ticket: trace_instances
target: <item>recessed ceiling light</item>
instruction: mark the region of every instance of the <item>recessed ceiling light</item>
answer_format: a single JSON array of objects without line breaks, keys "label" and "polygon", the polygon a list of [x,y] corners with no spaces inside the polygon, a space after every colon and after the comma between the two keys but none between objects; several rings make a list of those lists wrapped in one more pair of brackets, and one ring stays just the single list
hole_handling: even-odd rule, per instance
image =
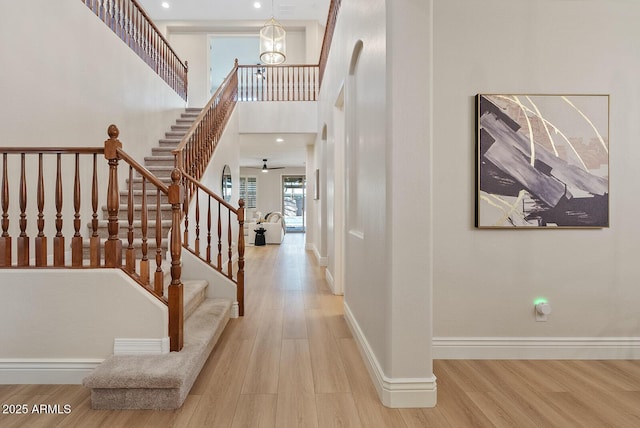
[{"label": "recessed ceiling light", "polygon": [[261,8],[261,3],[259,2],[254,2],[254,5],[253,3],[254,8],[259,9]]},{"label": "recessed ceiling light", "polygon": [[281,138],[278,138],[277,137],[276,142],[280,143],[285,141]]},{"label": "recessed ceiling light", "polygon": [[162,2],[161,6],[166,9],[168,9],[170,6],[171,5],[167,2]]}]

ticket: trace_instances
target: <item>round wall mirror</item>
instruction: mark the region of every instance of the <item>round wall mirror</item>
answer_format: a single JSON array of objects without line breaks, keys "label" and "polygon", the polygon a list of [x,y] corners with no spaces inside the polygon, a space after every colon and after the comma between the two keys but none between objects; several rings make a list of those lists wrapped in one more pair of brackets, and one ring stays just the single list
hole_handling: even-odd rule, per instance
[{"label": "round wall mirror", "polygon": [[222,195],[223,199],[227,202],[231,202],[232,184],[232,180],[231,173],[229,165],[224,165],[222,173]]}]

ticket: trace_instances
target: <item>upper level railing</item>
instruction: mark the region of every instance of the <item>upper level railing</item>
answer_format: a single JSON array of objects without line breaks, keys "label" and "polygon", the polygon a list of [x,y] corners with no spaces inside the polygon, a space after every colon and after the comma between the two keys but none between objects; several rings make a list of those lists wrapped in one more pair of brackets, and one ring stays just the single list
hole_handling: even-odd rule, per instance
[{"label": "upper level railing", "polygon": [[270,66],[257,64],[259,65],[239,65],[238,70],[238,101],[317,101],[319,90],[319,71],[317,65],[280,65]]},{"label": "upper level railing", "polygon": [[[183,345],[183,286],[181,280],[181,205],[183,198],[180,172],[176,169],[171,176],[172,184],[166,185],[124,152],[115,125],[111,125],[104,146],[95,148],[35,147],[28,148],[0,147],[2,159],[2,183],[0,189],[0,202],[2,213],[0,244],[0,268],[38,268],[55,267],[78,268],[122,268],[127,274],[168,306],[170,349],[177,352]],[[128,202],[126,211],[121,210],[118,171],[120,160],[128,165]],[[135,232],[139,241],[134,243],[133,181],[142,188],[142,201],[137,213]],[[168,296],[164,297],[163,251],[171,254],[171,282],[168,286]],[[85,233],[81,230],[83,207],[83,195],[91,194],[89,232]],[[171,213],[171,230],[176,231],[167,238],[162,234],[163,214],[162,205]],[[124,266],[120,221],[127,223],[126,234],[128,244],[124,252]],[[73,225],[69,260],[65,234],[68,221]],[[108,173],[98,161],[98,155],[103,155],[108,163]],[[106,235],[99,225],[101,216],[107,219]],[[150,256],[155,258],[155,273],[150,275]],[[64,204],[64,195],[72,196],[72,207]],[[155,198],[155,204],[146,204],[147,192]],[[106,201],[106,207],[102,207],[102,216],[98,214],[100,200]],[[31,195],[35,195],[35,211],[29,199]],[[36,225],[37,235],[33,239],[29,235]],[[46,204],[48,195],[52,195],[53,206]],[[84,240],[84,234],[90,234],[90,239]],[[10,201],[17,201],[17,206],[12,206]],[[155,227],[154,237],[149,231]],[[83,187],[89,183],[90,191]],[[104,194],[104,180],[107,188]],[[47,241],[53,235],[52,243]]]},{"label": "upper level railing", "polygon": [[80,0],[91,10],[119,37],[186,101],[187,97],[187,80],[188,64],[182,62],[167,41],[136,0]]}]

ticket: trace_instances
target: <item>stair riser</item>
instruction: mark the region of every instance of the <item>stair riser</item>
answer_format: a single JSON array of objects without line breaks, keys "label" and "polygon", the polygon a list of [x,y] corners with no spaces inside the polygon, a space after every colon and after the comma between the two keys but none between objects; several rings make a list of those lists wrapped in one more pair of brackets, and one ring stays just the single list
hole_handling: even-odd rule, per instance
[{"label": "stair riser", "polygon": [[[170,206],[161,206],[161,210],[162,220],[170,220],[172,213]],[[128,212],[126,206],[120,205],[120,209],[118,213],[118,220],[128,221]],[[147,215],[149,220],[156,220],[156,211],[155,206],[148,208]],[[138,209],[134,209],[134,220],[140,220],[141,218],[142,210]],[[106,207],[103,207],[103,219],[108,219],[108,213]]]},{"label": "stair riser", "polygon": [[169,138],[167,139],[159,140],[159,147],[164,148],[169,148],[174,149],[179,145],[180,141],[181,140],[173,138]]},{"label": "stair riser", "polygon": [[169,131],[165,133],[166,138],[169,139],[181,139],[186,134],[186,130],[184,131]]},{"label": "stair riser", "polygon": [[[139,177],[134,177],[133,185],[132,186],[134,191],[141,191],[142,189],[142,179]],[[146,189],[148,193],[155,193],[156,187],[147,181]],[[159,177],[163,183],[167,186],[171,185],[171,180],[167,177],[163,178]],[[129,180],[127,178],[126,183],[126,189],[128,189],[128,182]]]},{"label": "stair riser", "polygon": [[152,148],[152,155],[155,156],[173,156],[172,151],[173,149],[169,147],[156,147]]},{"label": "stair riser", "polygon": [[[149,259],[150,269],[150,276],[152,276],[156,268],[156,264],[155,260],[156,256],[156,247],[154,242],[149,241],[148,244],[147,258]],[[89,266],[90,254],[90,250],[88,246],[83,246],[83,266]],[[122,240],[122,266],[126,266],[126,249],[128,245],[127,240]],[[142,260],[142,253],[140,245],[134,245],[135,253],[135,260]],[[162,260],[165,260],[167,256],[167,249],[164,243],[161,247],[161,252]],[[104,265],[104,240],[101,249],[101,258],[100,265]]]},{"label": "stair riser", "polygon": [[150,167],[160,166],[164,167],[173,168],[175,167],[175,160],[173,157],[170,159],[155,158],[153,157],[149,157],[145,158],[145,167],[149,168]]},{"label": "stair riser", "polygon": [[[155,167],[151,168],[147,167],[148,170],[157,177],[161,179],[168,178],[170,178],[171,174],[174,169],[173,165],[169,166],[165,166]],[[136,177],[141,178],[140,174],[136,173]]]},{"label": "stair riser", "polygon": [[[119,232],[118,236],[122,239],[126,240],[128,237],[128,222],[121,222],[119,226]],[[149,225],[147,232],[147,238],[151,243],[151,241],[155,242],[155,236],[156,230],[155,226]],[[100,238],[105,239],[109,236],[108,230],[106,226],[102,226],[97,228],[98,235]],[[134,239],[142,239],[142,231],[141,227],[134,227]],[[171,226],[163,226],[162,229],[162,236],[164,240],[167,237]],[[91,234],[90,226],[88,228]]]},{"label": "stair riser", "polygon": [[[157,198],[157,193],[155,192],[151,193],[150,194],[148,190],[149,186],[147,186],[147,207],[153,206],[154,207],[156,206]],[[134,206],[141,206],[142,202],[142,194],[134,194],[133,201],[134,199]],[[120,204],[128,204],[128,192],[121,192],[120,197]],[[167,196],[161,193],[161,197],[160,198],[161,204],[168,204]],[[134,185],[135,188],[135,182]]]}]

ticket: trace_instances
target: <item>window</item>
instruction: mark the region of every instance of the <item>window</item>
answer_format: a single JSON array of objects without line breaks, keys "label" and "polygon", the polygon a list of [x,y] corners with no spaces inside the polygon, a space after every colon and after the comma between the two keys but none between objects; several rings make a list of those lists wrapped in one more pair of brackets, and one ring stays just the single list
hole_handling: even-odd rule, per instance
[{"label": "window", "polygon": [[257,181],[256,177],[240,177],[240,198],[245,201],[245,208],[256,208],[257,192]]}]

